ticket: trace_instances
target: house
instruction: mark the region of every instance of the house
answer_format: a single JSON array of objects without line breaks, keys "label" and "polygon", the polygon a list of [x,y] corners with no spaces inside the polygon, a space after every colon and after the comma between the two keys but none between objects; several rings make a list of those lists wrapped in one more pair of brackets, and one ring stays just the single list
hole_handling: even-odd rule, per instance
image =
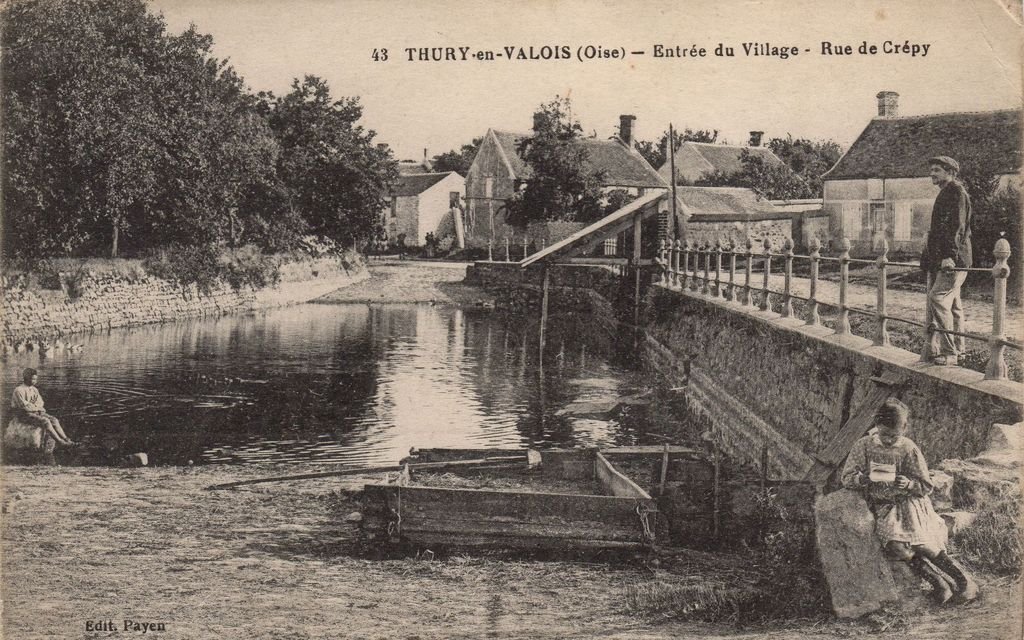
[{"label": "house", "polygon": [[970,170],[971,158],[983,158],[991,162],[1002,187],[1020,183],[1021,153],[1021,110],[949,113],[909,116],[898,116],[898,92],[884,91],[877,94],[878,115],[871,120],[851,147],[824,176],[823,208],[829,213],[831,238],[836,241],[845,236],[850,239],[856,254],[878,253],[884,238],[893,250],[917,253],[922,249],[930,223],[931,211],[938,189],[930,180],[928,158],[946,154],[958,160],[962,170]]},{"label": "house", "polygon": [[[726,175],[730,175],[743,169],[741,158],[744,151],[756,157],[760,157],[768,166],[785,165],[769,148],[760,146],[762,131],[751,131],[750,144],[745,146],[694,142],[683,142],[676,152],[674,161],[676,170],[677,183],[692,184],[703,178],[716,172]],[[671,161],[667,160],[657,171],[666,182],[670,181],[671,173]]]},{"label": "house", "polygon": [[428,158],[428,149],[423,149],[423,157],[422,161],[408,160],[399,161],[398,167],[400,175],[407,175],[431,173],[432,169],[431,163]]},{"label": "house", "polygon": [[[532,137],[533,133],[516,133],[489,129],[484,137],[466,177],[467,234],[478,247],[514,235],[514,230],[505,223],[505,204],[530,178],[530,168],[520,154],[523,142]],[[635,148],[635,116],[623,114],[620,118],[619,135],[607,140],[588,138],[577,141],[588,151],[588,162],[593,169],[605,171],[603,186],[606,190],[623,189],[640,196],[648,189],[665,189],[666,183]]]},{"label": "house", "polygon": [[421,245],[425,243],[427,234],[432,233],[439,238],[449,235],[456,236],[460,234],[462,198],[465,192],[465,178],[454,172],[418,173],[400,175],[398,181],[392,185],[390,196],[390,206],[383,211],[383,224],[390,242],[396,242],[399,235],[404,233],[406,245]]}]

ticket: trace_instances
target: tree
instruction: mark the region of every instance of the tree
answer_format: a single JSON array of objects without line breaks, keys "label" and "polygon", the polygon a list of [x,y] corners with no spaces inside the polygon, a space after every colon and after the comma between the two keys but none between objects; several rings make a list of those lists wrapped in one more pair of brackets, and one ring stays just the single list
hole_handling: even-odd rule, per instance
[{"label": "tree", "polygon": [[[637,141],[637,149],[654,168],[658,169],[669,159],[665,152],[665,144],[669,136],[669,131],[665,130],[656,144],[650,141]],[[673,131],[676,151],[685,142],[692,142],[715,143],[718,137],[718,131],[708,129],[694,130],[686,127],[682,132],[677,130]]]},{"label": "tree", "polygon": [[243,82],[227,64],[211,56],[212,38],[191,28],[179,35],[168,35],[163,18],[150,12],[143,0],[28,0],[8,5],[3,11],[2,58],[5,98],[3,102],[3,172],[4,248],[10,256],[95,255],[105,246],[116,257],[126,246],[136,250],[162,246],[171,242],[213,244],[246,236],[247,232],[274,226],[274,233],[255,234],[278,243],[295,219],[281,213],[281,199],[267,196],[280,191],[276,176],[277,145]]},{"label": "tree", "polygon": [[471,143],[462,145],[459,150],[453,150],[434,156],[431,162],[432,170],[436,172],[446,172],[453,171],[464,177],[468,174],[469,169],[484,138],[474,138]]},{"label": "tree", "polygon": [[286,189],[289,206],[301,219],[310,233],[343,244],[369,240],[380,232],[380,213],[385,206],[390,184],[398,178],[397,164],[388,150],[375,147],[372,142],[376,134],[358,124],[362,111],[358,98],[332,99],[327,83],[318,77],[308,75],[301,81],[294,79],[291,92],[280,98],[262,93],[263,107],[281,150],[278,162],[278,173]]},{"label": "tree", "polygon": [[835,165],[842,154],[842,149],[839,144],[831,140],[821,140],[815,141],[801,138],[795,139],[788,133],[786,138],[774,138],[769,141],[767,147],[788,166],[791,170],[805,181],[809,188],[810,195],[804,197],[821,197],[823,193],[823,184],[821,176]]},{"label": "tree", "polygon": [[541,105],[535,116],[535,128],[533,137],[525,138],[518,151],[529,166],[531,173],[525,187],[508,202],[509,222],[520,227],[532,221],[560,220],[571,221],[591,221],[602,216],[602,188],[604,171],[590,169],[587,149],[576,142],[582,138],[582,129],[579,123],[571,117],[571,101],[567,98],[557,98],[549,103]]}]

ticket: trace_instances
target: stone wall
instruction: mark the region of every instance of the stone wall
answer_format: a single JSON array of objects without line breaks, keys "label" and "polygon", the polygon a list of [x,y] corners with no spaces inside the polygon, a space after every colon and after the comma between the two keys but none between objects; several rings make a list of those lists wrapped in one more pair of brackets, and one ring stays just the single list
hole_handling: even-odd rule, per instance
[{"label": "stone wall", "polygon": [[[909,436],[918,443],[932,466],[947,458],[969,459],[984,450],[994,423],[1015,423],[1021,420],[1024,386],[1014,382],[984,381],[980,373],[956,367],[938,367],[918,363],[918,355],[897,348],[873,346],[869,340],[854,336],[838,336],[825,327],[809,327],[801,321],[695,293],[654,286],[646,288],[645,307],[641,323],[647,331],[641,360],[671,387],[682,387],[692,415],[712,425],[723,448],[739,460],[759,465],[762,448],[768,446],[770,477],[781,480],[801,479],[818,451],[823,449],[872,391],[881,375],[897,377],[901,385],[891,391],[909,405],[912,415]],[[566,305],[577,311],[588,308],[595,327],[612,327],[628,308],[632,281],[601,267],[550,267],[552,309]],[[524,270],[514,264],[481,262],[469,268],[468,276],[480,285],[496,292],[499,302],[521,309],[535,306],[543,276],[542,268]]]},{"label": "stone wall", "polygon": [[891,392],[908,404],[912,416],[909,436],[919,444],[931,465],[947,458],[970,458],[983,450],[993,423],[1020,421],[1023,386],[1017,383],[982,380],[982,374],[964,369],[919,364],[917,355],[891,347],[877,347],[857,336],[838,336],[824,327],[808,327],[802,321],[690,292],[651,287],[645,319],[649,342],[656,344],[647,360],[660,370],[673,361],[684,363],[688,374],[686,395],[694,410],[711,420],[727,448],[740,458],[755,462],[763,446],[768,445],[772,477],[797,480],[812,463],[812,455],[825,447],[877,384],[872,379],[890,374],[903,382]]},{"label": "stone wall", "polygon": [[765,239],[769,240],[773,251],[781,251],[785,240],[793,237],[793,225],[791,215],[783,213],[771,216],[757,217],[745,214],[739,216],[701,215],[693,215],[687,222],[686,238],[689,242],[704,246],[715,246],[716,241],[733,242],[744,248],[747,236],[752,239],[755,252],[763,251],[763,243]]},{"label": "stone wall", "polygon": [[193,285],[184,287],[174,282],[151,277],[138,270],[131,273],[85,271],[72,292],[66,289],[48,290],[31,284],[27,276],[4,277],[0,325],[3,342],[10,345],[26,340],[56,338],[80,332],[176,320],[182,318],[222,315],[305,302],[369,277],[365,267],[359,266],[347,271],[334,259],[287,264],[282,270],[282,281],[278,286],[257,290],[245,287],[237,291],[224,284],[205,295]]}]

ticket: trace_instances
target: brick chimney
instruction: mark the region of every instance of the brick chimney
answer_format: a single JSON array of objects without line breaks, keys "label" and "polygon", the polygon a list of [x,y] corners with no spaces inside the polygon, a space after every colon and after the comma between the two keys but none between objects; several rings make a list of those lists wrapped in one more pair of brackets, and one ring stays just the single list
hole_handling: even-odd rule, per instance
[{"label": "brick chimney", "polygon": [[627,148],[633,148],[635,140],[634,135],[636,116],[623,114],[625,115],[620,115],[619,138],[625,144]]},{"label": "brick chimney", "polygon": [[748,145],[752,147],[757,147],[761,146],[762,139],[764,132],[762,131],[749,131],[749,140]]},{"label": "brick chimney", "polygon": [[894,91],[881,91],[876,96],[878,103],[878,117],[894,117],[899,115],[898,103],[899,99],[899,94]]}]

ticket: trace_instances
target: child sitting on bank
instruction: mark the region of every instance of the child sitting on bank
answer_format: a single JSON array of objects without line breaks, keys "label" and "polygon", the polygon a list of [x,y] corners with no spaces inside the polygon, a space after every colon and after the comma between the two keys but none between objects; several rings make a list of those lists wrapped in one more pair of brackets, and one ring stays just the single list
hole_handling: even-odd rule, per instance
[{"label": "child sitting on bank", "polygon": [[954,579],[956,596],[961,603],[977,598],[978,587],[967,571],[946,552],[947,530],[944,522],[934,510],[929,496],[933,490],[930,474],[923,456],[916,444],[905,436],[909,412],[905,404],[894,398],[888,398],[875,415],[876,432],[863,437],[854,444],[842,472],[842,482],[845,488],[861,491],[876,518],[875,531],[886,552],[895,558],[908,562],[913,571],[932,586],[934,599],[942,605],[954,597],[949,584],[936,567]]}]

